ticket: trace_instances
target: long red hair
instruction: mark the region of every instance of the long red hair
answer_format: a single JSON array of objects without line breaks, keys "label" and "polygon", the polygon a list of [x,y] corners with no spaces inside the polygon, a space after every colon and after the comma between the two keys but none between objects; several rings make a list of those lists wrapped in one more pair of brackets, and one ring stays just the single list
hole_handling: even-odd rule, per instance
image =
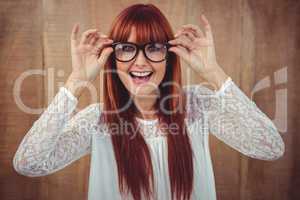
[{"label": "long red hair", "polygon": [[[125,87],[116,73],[104,73],[104,98],[103,117],[104,121],[108,126],[110,131],[118,172],[120,193],[130,192],[135,200],[142,200],[142,191],[148,200],[153,193],[154,183],[153,171],[149,149],[142,135],[138,132],[134,137],[132,132],[119,132],[123,129],[118,129],[111,127],[116,124],[121,125],[125,122],[133,124],[136,131],[137,122],[133,114],[137,109],[131,99],[129,92]],[[160,94],[156,103],[159,121],[159,123],[171,124],[177,124],[178,129],[174,130],[169,129],[166,135],[168,148],[168,164],[172,199],[190,199],[193,187],[193,154],[185,123],[184,124],[186,99],[182,91],[181,70],[179,57],[170,51],[166,63],[166,73],[162,81],[159,86]],[[121,12],[114,21],[108,35],[114,42],[121,41],[126,41],[129,37],[132,27],[136,27],[137,39],[137,43],[144,43],[149,41],[166,42],[174,38],[172,29],[167,19],[158,8],[151,4],[134,4]],[[105,66],[105,71],[116,71],[116,64],[112,53]],[[170,111],[173,114],[166,114],[163,109]],[[161,102],[167,96],[173,96]]]}]

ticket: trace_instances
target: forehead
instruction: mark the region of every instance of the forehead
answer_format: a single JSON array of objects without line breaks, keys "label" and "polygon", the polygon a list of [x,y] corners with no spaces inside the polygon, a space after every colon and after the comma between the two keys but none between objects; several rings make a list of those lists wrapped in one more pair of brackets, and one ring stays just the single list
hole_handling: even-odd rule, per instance
[{"label": "forehead", "polygon": [[[127,42],[131,42],[139,44],[142,44],[150,42],[165,42],[168,40],[166,36],[162,33],[159,32],[163,30],[153,30],[153,28],[145,26],[139,26],[137,27],[133,25],[127,33],[128,33],[128,35],[127,39],[125,39]],[[124,37],[126,38],[126,36]]]}]

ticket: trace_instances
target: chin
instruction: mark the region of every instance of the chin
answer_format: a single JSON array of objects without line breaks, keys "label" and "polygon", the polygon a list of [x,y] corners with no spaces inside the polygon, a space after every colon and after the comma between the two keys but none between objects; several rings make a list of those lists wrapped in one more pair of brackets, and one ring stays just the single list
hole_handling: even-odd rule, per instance
[{"label": "chin", "polygon": [[153,95],[157,96],[159,94],[158,91],[158,85],[160,85],[153,82],[150,82],[143,84],[136,85],[135,83],[131,82],[127,88],[131,95],[138,97],[152,97]]}]

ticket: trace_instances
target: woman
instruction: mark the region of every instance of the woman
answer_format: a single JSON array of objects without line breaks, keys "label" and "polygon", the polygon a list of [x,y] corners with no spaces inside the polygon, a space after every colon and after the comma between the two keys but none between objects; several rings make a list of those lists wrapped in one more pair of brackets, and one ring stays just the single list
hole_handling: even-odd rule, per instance
[{"label": "woman", "polygon": [[[216,199],[214,179],[208,144],[208,134],[212,133],[222,141],[243,154],[257,159],[274,160],[282,156],[284,152],[284,143],[274,124],[236,85],[229,76],[225,74],[216,59],[211,28],[206,18],[202,14],[201,21],[204,27],[204,34],[198,26],[190,24],[182,26],[174,36],[169,22],[155,5],[135,4],[122,11],[115,20],[108,36],[103,35],[96,29],[87,30],[78,38],[79,26],[74,25],[71,36],[72,64],[73,70],[66,83],[60,90],[48,107],[25,136],[14,157],[14,168],[21,174],[28,176],[43,176],[56,172],[91,152],[91,166],[88,199],[157,199],[161,200],[174,199]],[[104,80],[104,105],[97,103],[90,105],[78,113],[74,112],[83,89],[96,78],[101,69],[105,69]],[[200,76],[216,89],[213,90],[201,85],[182,87],[181,77],[180,56]],[[125,124],[130,124],[131,130],[124,130]]]}]

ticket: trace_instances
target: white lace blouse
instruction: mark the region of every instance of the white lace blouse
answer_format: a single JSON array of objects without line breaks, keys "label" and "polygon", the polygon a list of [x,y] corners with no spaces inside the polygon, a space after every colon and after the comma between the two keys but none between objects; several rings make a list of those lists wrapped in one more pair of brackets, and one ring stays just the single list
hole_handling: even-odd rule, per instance
[{"label": "white lace blouse", "polygon": [[[67,166],[85,155],[91,153],[91,159],[88,196],[88,200],[105,199],[113,200],[132,199],[121,197],[118,188],[117,167],[114,158],[112,143],[109,136],[101,124],[97,125],[98,119],[101,113],[101,105],[97,103],[92,104],[77,113],[75,111],[78,101],[67,88],[61,87],[53,100],[24,137],[15,154],[13,161],[14,168],[20,174],[31,177],[43,176],[51,174]],[[200,84],[187,86],[183,88],[187,96],[187,113],[186,122],[191,140],[193,150],[195,155],[194,160],[194,187],[192,195],[192,200],[212,200],[216,199],[214,176],[209,148],[208,136],[209,132],[234,149],[249,157],[265,160],[275,160],[283,155],[285,146],[281,136],[272,122],[240,89],[229,76],[219,91],[213,91]],[[143,136],[150,149],[155,181],[155,199],[164,200],[170,200],[170,191],[167,162],[167,148],[166,137],[156,134],[158,120],[147,120],[136,118],[144,128]]]}]

